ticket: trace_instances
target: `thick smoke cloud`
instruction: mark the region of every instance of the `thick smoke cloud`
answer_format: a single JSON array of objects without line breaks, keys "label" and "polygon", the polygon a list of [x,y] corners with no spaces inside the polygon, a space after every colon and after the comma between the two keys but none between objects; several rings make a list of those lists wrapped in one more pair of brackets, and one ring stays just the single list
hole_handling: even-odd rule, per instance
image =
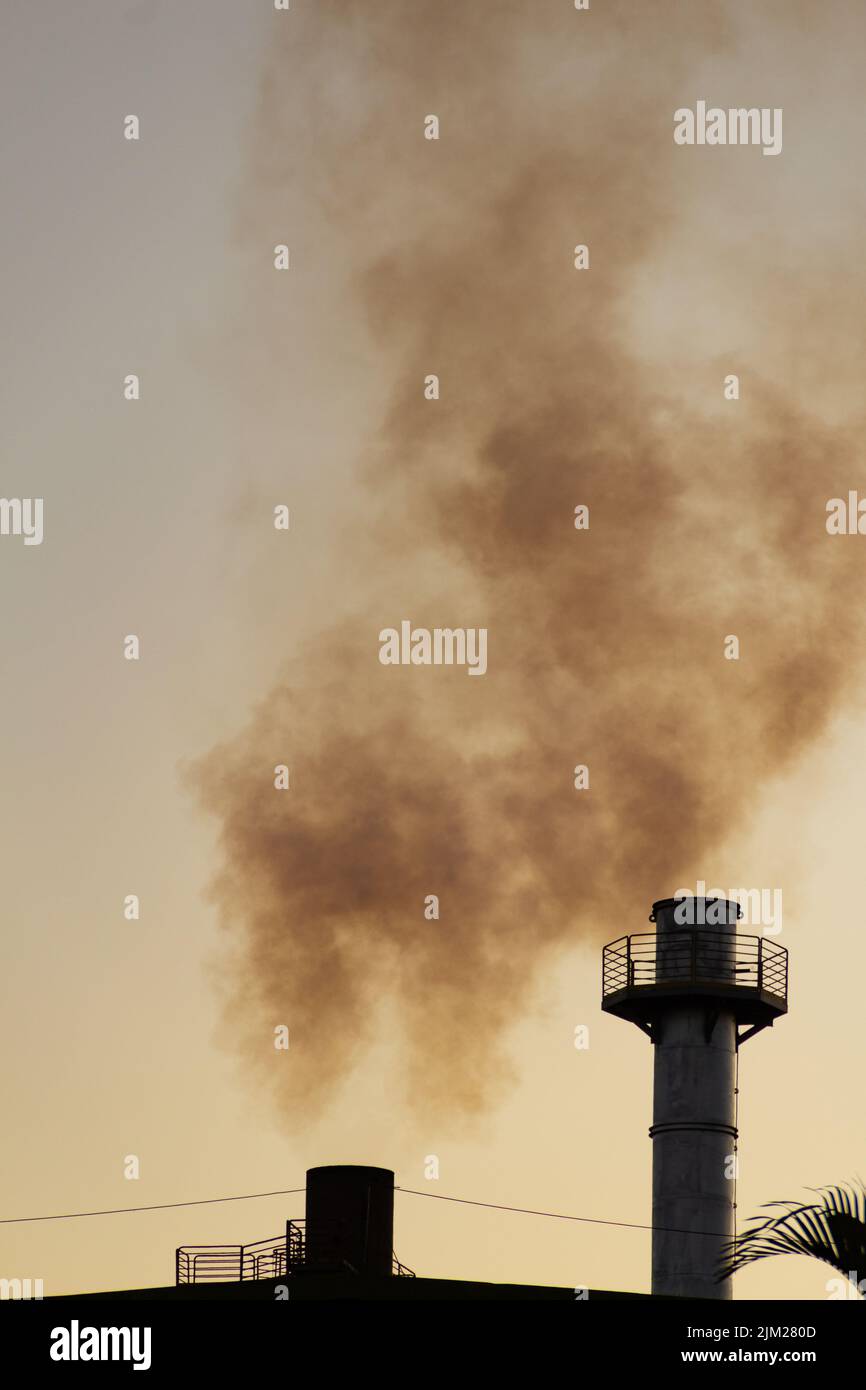
[{"label": "thick smoke cloud", "polygon": [[[263,82],[241,234],[251,242],[314,199],[343,253],[339,268],[389,380],[391,397],[380,432],[358,444],[373,522],[345,545],[354,609],[300,652],[236,738],[201,759],[192,774],[202,802],[220,824],[220,866],[212,892],[226,930],[222,977],[236,1039],[288,1116],[326,1106],[386,1016],[405,1058],[406,1097],[425,1113],[469,1113],[493,1102],[510,1075],[504,1036],[559,947],[641,929],[649,902],[700,876],[712,879],[712,851],[753,807],[756,793],[820,734],[859,673],[862,640],[856,548],[825,534],[824,503],[853,485],[854,444],[752,372],[746,399],[723,410],[666,390],[664,373],[634,350],[628,334],[633,295],[650,279],[689,193],[684,155],[671,141],[671,114],[695,62],[735,47],[723,5],[605,5],[578,17],[566,4],[344,2],[297,14],[274,46]],[[387,668],[378,663],[378,632],[409,617],[416,626],[487,626],[489,672],[472,680],[459,668]],[[272,1028],[285,1022],[292,1032],[289,1064],[273,1067]],[[279,310],[262,299],[262,337],[279,342]],[[291,764],[291,791],[272,790],[273,765]],[[421,138],[428,111],[443,121],[439,143]],[[572,269],[574,243],[590,245],[590,271]],[[424,400],[423,378],[441,374],[442,400]],[[741,661],[723,659],[724,636],[739,636]],[[573,766],[589,765],[590,790],[574,790]],[[573,529],[576,504],[590,506],[590,530]],[[424,897],[438,894],[441,920],[424,920]],[[719,402],[723,369],[711,376]]]}]

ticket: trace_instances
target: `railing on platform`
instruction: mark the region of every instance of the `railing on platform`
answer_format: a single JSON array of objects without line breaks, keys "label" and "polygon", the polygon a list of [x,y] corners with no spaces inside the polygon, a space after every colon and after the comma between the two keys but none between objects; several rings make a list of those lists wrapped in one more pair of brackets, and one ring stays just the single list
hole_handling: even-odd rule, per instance
[{"label": "railing on platform", "polygon": [[719,985],[772,996],[783,1002],[787,1001],[788,955],[786,948],[766,938],[701,929],[669,933],[642,933],[621,938],[603,947],[603,1000],[626,989],[661,989],[666,986]]},{"label": "railing on platform", "polygon": [[240,1282],[251,1280],[279,1278],[287,1273],[286,1238],[282,1235],[246,1245],[226,1245],[182,1247],[176,1251],[176,1284],[216,1282]]},{"label": "railing on platform", "polygon": [[[176,1250],[176,1284],[229,1283],[278,1278],[298,1273],[306,1268],[306,1246],[305,1223],[302,1219],[287,1222],[286,1234],[245,1245],[224,1245],[181,1247]],[[402,1264],[393,1255],[392,1274],[401,1277],[415,1277],[414,1272]]]}]

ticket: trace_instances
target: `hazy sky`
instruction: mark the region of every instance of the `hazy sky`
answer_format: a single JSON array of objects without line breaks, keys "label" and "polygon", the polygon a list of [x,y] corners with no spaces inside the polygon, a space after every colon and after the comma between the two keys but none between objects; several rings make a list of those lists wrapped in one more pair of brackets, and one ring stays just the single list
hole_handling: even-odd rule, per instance
[{"label": "hazy sky", "polygon": [[[857,3],[747,5],[600,5],[578,14],[563,0],[439,7],[421,22],[410,3],[304,3],[278,15],[266,1],[8,3],[2,23],[4,373],[2,495],[45,498],[44,544],[0,536],[5,742],[3,790],[3,1217],[164,1203],[302,1186],[306,1166],[341,1161],[388,1165],[405,1188],[625,1222],[650,1222],[652,1049],[644,1035],[599,1011],[601,943],[645,927],[651,900],[693,883],[782,888],[792,1011],[741,1055],[739,1212],[864,1172],[860,769],[866,756],[858,552],[865,539],[823,537],[822,499],[863,485],[862,438],[863,13]],[[401,1260],[428,1275],[648,1291],[650,1232],[554,1221],[397,1195],[395,1245]],[[302,1197],[1,1228],[0,1276],[42,1278],[49,1293],[171,1283],[176,1244],[263,1239],[303,1210]],[[385,741],[390,777],[431,738],[408,783],[438,814],[398,801],[409,845],[432,844],[457,906],[436,925],[392,908],[382,867],[400,859],[359,784],[394,701],[407,701],[403,744]],[[606,608],[587,571],[566,594],[559,540],[537,546],[535,499],[559,505],[558,475],[574,462],[574,491],[592,477],[600,525],[635,515],[595,566],[677,594],[677,620],[644,633],[637,595]],[[378,687],[376,630],[408,616],[479,623],[489,610],[503,673],[458,686]],[[345,808],[364,881],[341,936],[333,922],[292,915],[278,867],[331,801]],[[311,799],[221,905],[207,891],[232,858],[218,834],[250,811],[248,771],[221,794],[227,768],[259,750],[265,797],[274,763],[291,761]],[[784,151],[675,149],[672,111],[698,101],[784,108]],[[595,748],[608,808],[572,859],[537,846],[514,868],[514,842],[537,829],[557,847],[574,804],[568,773]],[[301,1016],[300,984],[321,964],[321,1073],[303,1050],[249,1065],[249,1033]],[[829,1270],[787,1258],[739,1274],[735,1296],[822,1298]],[[657,748],[677,660],[702,685],[675,707],[651,775],[610,752],[628,724]],[[555,727],[529,783],[519,734],[570,708],[575,668],[591,692],[557,745]],[[443,434],[430,439],[404,387],[441,371]],[[502,416],[525,444],[526,473],[515,499],[488,418]],[[297,746],[286,747],[292,717],[251,715],[285,681],[296,692]],[[539,574],[550,587],[550,619],[536,648],[505,619],[542,612]],[[577,304],[571,250],[591,227],[589,302]],[[333,782],[313,787],[352,704],[351,737]],[[720,648],[741,621],[747,632],[736,695]],[[456,848],[458,782],[470,767],[469,843]],[[545,774],[560,761],[566,797],[547,822]],[[345,894],[344,860],[310,877]],[[208,819],[189,784],[196,766],[218,817]],[[285,892],[287,958],[271,930]],[[722,379],[740,372],[742,401],[724,403]],[[274,244],[291,245],[292,270],[272,270]],[[427,113],[443,118],[439,146],[422,138]],[[293,509],[287,536],[270,524],[278,502]],[[141,401],[122,398],[128,372],[141,375]],[[140,635],[141,661],[122,659],[127,633]],[[123,919],[126,894],[141,896],[141,921]],[[140,116],[141,140],[122,138],[126,114]],[[693,846],[679,826],[694,818],[707,830]],[[574,1050],[576,1025],[590,1026],[590,1050]],[[140,1157],[140,1180],[124,1180],[127,1154]],[[578,405],[558,406],[569,374]],[[647,528],[658,479],[660,527]],[[708,655],[683,652],[703,631]],[[389,968],[365,974],[380,947]]]}]

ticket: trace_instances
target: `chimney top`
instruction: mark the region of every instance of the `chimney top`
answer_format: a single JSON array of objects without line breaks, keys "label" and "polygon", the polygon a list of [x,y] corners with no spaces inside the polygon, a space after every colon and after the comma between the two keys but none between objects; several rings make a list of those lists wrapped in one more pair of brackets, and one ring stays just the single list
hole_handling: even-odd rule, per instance
[{"label": "chimney top", "polygon": [[727,899],[719,895],[709,895],[701,897],[689,894],[676,897],[671,897],[655,901],[652,905],[652,910],[648,918],[649,922],[656,922],[657,917],[685,902],[709,904],[720,902],[727,902],[729,908],[733,908],[735,912],[734,918],[729,912],[725,914],[729,922],[740,919],[743,914],[740,904],[731,899]]}]

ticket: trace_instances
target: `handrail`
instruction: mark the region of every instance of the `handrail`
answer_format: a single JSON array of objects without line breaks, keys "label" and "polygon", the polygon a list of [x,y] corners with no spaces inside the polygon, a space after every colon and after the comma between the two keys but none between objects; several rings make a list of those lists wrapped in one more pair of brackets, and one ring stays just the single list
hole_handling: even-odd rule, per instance
[{"label": "handrail", "polygon": [[247,1280],[279,1277],[286,1269],[286,1243],[284,1235],[244,1245],[226,1245],[181,1247],[176,1250],[176,1284],[216,1282],[243,1282]]},{"label": "handrail", "polygon": [[[303,1220],[294,1219],[287,1222],[286,1234],[243,1245],[224,1245],[179,1247],[176,1251],[175,1265],[176,1285],[211,1283],[230,1283],[277,1278],[296,1273],[306,1267],[306,1245],[305,1224]],[[392,1255],[392,1274],[401,1277],[415,1277],[414,1272]]]},{"label": "handrail", "polygon": [[768,994],[786,1003],[788,976],[788,954],[786,948],[767,938],[701,929],[662,933],[644,932],[618,938],[603,948],[603,999],[625,990],[639,990],[692,984],[705,986],[714,984],[756,994]]}]

